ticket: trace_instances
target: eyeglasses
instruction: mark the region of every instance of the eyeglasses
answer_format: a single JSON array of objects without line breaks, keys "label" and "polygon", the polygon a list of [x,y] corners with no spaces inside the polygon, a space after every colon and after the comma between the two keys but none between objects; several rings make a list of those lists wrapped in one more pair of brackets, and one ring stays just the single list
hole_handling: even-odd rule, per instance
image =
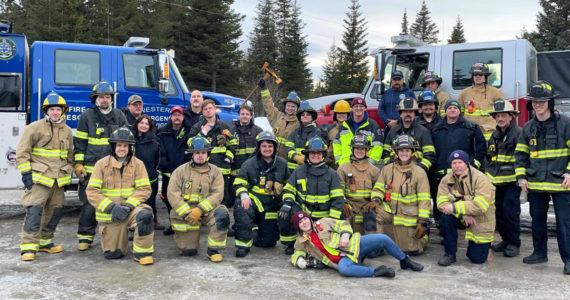
[{"label": "eyeglasses", "polygon": [[473,76],[477,77],[480,76],[484,76],[484,74],[474,74]]}]

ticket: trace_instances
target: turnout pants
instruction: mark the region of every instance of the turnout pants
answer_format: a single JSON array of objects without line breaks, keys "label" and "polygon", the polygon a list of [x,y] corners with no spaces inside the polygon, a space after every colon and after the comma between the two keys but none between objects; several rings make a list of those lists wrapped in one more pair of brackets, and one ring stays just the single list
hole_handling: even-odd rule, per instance
[{"label": "turnout pants", "polygon": [[412,252],[416,251],[419,253],[423,253],[424,248],[428,242],[428,236],[426,235],[418,240],[414,237],[416,229],[416,225],[412,226],[394,225],[393,222],[393,215],[385,211],[381,205],[378,211],[377,221],[379,225],[378,230],[382,234],[384,230],[384,226],[388,225],[392,225],[394,240],[399,247],[406,252]]},{"label": "turnout pants", "polygon": [[120,250],[122,255],[127,254],[128,238],[128,233],[129,229],[134,230],[133,245],[133,252],[137,257],[151,255],[154,251],[153,241],[154,237],[154,228],[152,220],[152,209],[147,204],[141,204],[133,209],[128,216],[126,220],[118,222],[99,222],[99,232],[101,236],[101,245],[103,252]]},{"label": "turnout pants", "polygon": [[514,246],[519,247],[521,246],[520,235],[520,213],[521,215],[520,198],[521,188],[514,184],[510,184],[505,186],[496,186],[495,202],[496,208],[495,212],[497,229],[503,241]]},{"label": "turnout pants", "polygon": [[181,254],[185,250],[198,249],[200,234],[200,227],[207,225],[210,229],[208,237],[208,248],[215,249],[222,249],[226,247],[227,234],[229,226],[229,211],[224,205],[220,205],[213,210],[202,215],[197,224],[190,225],[179,215],[173,210],[171,211],[170,215],[171,225],[174,232],[174,241]]},{"label": "turnout pants", "polygon": [[158,190],[158,178],[153,181],[151,181],[151,194],[150,196],[144,203],[148,205],[152,208],[155,223],[157,220],[156,200],[156,198]]},{"label": "turnout pants", "polygon": [[531,191],[527,194],[530,205],[530,212],[532,219],[532,232],[534,252],[542,256],[547,256],[547,215],[550,197],[552,197],[556,220],[556,230],[559,252],[562,260],[565,264],[570,261],[570,192],[558,193],[537,192]]},{"label": "turnout pants", "polygon": [[51,188],[40,184],[33,184],[31,190],[25,190],[21,202],[26,211],[25,221],[21,233],[21,237],[20,248],[22,253],[29,252],[37,252],[39,247],[46,246],[53,243],[52,240],[57,226],[63,214],[63,206],[65,202],[64,189],[58,186],[56,181]]},{"label": "turnout pants", "polygon": [[78,226],[77,237],[80,243],[84,242],[91,244],[93,241],[97,228],[97,221],[95,215],[95,209],[88,201],[86,194],[86,188],[88,184],[91,174],[88,174],[83,182],[79,182],[78,187],[78,195],[82,205],[79,218]]},{"label": "turnout pants", "polygon": [[[457,252],[458,229],[465,229],[464,224],[457,218],[455,216],[442,214],[440,218],[440,231],[443,238],[443,243],[445,251],[445,254],[455,255]],[[478,244],[470,240],[468,244],[467,253],[466,255],[472,263],[481,264],[486,261],[489,253],[489,248],[491,243]]]},{"label": "turnout pants", "polygon": [[259,247],[274,247],[279,239],[280,237],[277,221],[277,204],[272,207],[262,207],[263,211],[261,213],[258,207],[252,202],[250,206],[247,210],[242,207],[241,203],[241,199],[237,199],[235,203],[234,212],[234,219],[236,228],[235,235],[235,243],[236,247],[251,248],[252,245]]}]

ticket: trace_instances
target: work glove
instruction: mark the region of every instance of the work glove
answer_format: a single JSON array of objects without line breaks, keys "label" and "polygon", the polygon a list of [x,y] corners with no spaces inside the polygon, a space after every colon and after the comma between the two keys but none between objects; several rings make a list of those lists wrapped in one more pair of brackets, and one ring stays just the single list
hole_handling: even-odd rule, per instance
[{"label": "work glove", "polygon": [[190,225],[197,225],[201,216],[202,216],[202,210],[198,207],[194,207],[185,219],[186,222]]},{"label": "work glove", "polygon": [[426,235],[428,230],[428,221],[420,219],[419,218],[418,223],[415,232],[414,238],[416,239],[420,239]]},{"label": "work glove", "polygon": [[363,210],[366,212],[371,213],[376,212],[376,210],[379,206],[379,202],[373,201],[372,201],[363,206]]},{"label": "work glove", "polygon": [[84,181],[86,176],[87,176],[87,173],[83,165],[84,164],[76,163],[74,167],[76,176],[77,176],[80,182],[82,182]]},{"label": "work glove", "polygon": [[299,257],[297,260],[296,264],[298,268],[302,269],[306,269],[308,264],[306,260],[302,257]]},{"label": "work glove", "polygon": [[273,187],[274,195],[277,196],[281,195],[283,189],[283,185],[279,182],[275,181],[273,184]]},{"label": "work glove", "polygon": [[131,210],[127,206],[123,206],[114,204],[111,205],[113,205],[110,210],[112,217],[111,221],[114,222],[120,222],[126,220]]},{"label": "work glove", "polygon": [[283,220],[286,220],[289,215],[289,214],[291,210],[291,206],[289,202],[284,202],[280,210],[279,211],[279,218]]},{"label": "work glove", "polygon": [[274,182],[270,180],[266,182],[265,189],[269,195],[275,195],[273,188],[274,186]]},{"label": "work glove", "polygon": [[217,146],[218,146],[222,147],[226,145],[227,139],[224,135],[218,135],[217,138]]},{"label": "work glove", "polygon": [[294,156],[294,160],[297,164],[301,165],[304,164],[305,159],[305,155],[302,154],[298,154]]},{"label": "work glove", "polygon": [[265,90],[266,88],[265,80],[264,79],[260,79],[259,83],[258,81],[258,86],[260,90]]},{"label": "work glove", "polygon": [[24,172],[26,173],[22,173],[22,181],[26,190],[30,190],[33,184],[32,173],[33,172]]},{"label": "work glove", "polygon": [[344,203],[343,210],[343,212],[344,216],[348,218],[352,216],[352,206],[350,204],[346,203]]}]

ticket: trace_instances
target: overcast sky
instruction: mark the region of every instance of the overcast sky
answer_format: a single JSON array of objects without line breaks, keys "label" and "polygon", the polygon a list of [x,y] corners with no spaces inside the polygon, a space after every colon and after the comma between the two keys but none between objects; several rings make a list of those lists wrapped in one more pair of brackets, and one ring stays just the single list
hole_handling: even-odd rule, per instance
[{"label": "overcast sky", "polygon": [[[513,39],[520,34],[523,25],[528,31],[536,30],[536,14],[542,10],[537,0],[523,0],[513,1],[491,0],[425,0],[432,20],[436,23],[439,30],[440,43],[446,43],[456,22],[458,15],[462,21],[467,42],[475,42]],[[325,61],[327,52],[334,41],[337,46],[341,45],[342,34],[344,30],[342,21],[350,4],[350,0],[296,0],[302,11],[301,16],[306,25],[303,33],[307,36],[309,57],[309,62],[315,81],[321,74],[321,68]],[[372,49],[382,46],[391,46],[390,37],[399,34],[404,11],[406,9],[410,25],[414,22],[417,14],[421,7],[422,0],[360,0],[362,16],[366,18],[368,25],[368,48]],[[242,26],[243,32],[241,48],[245,50],[249,45],[249,36],[253,28],[257,5],[260,0],[236,0],[233,6],[235,11],[246,16]]]}]

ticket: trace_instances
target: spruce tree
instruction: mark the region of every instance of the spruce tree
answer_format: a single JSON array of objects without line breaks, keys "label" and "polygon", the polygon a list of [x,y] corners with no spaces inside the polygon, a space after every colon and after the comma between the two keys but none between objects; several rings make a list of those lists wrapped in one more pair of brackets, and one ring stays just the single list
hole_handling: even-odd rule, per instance
[{"label": "spruce tree", "polygon": [[281,42],[280,53],[279,74],[283,80],[282,91],[287,92],[294,89],[303,99],[312,89],[312,72],[308,66],[307,55],[308,42],[306,40],[306,36],[301,33],[304,25],[300,17],[301,12],[299,6],[293,6],[289,16],[288,25],[283,36],[283,41]]},{"label": "spruce tree", "polygon": [[239,90],[239,79],[240,73],[238,67],[241,56],[238,40],[242,34],[240,24],[243,17],[232,10],[233,0],[191,0],[184,17],[180,28],[181,40],[174,43],[174,47],[177,51],[178,66],[190,89],[195,89],[234,94]]},{"label": "spruce tree", "polygon": [[368,74],[368,66],[367,57],[368,53],[366,36],[367,22],[360,11],[360,5],[358,0],[351,0],[351,4],[344,20],[344,29],[342,41],[344,47],[340,49],[341,62],[340,67],[340,73],[343,81],[339,89],[340,92],[360,92],[366,83]]},{"label": "spruce tree", "polygon": [[537,51],[543,51],[564,50],[570,48],[570,2],[563,0],[540,0],[540,4],[543,10],[537,14],[537,30],[532,32],[523,31],[521,37],[527,39],[533,44]]},{"label": "spruce tree", "polygon": [[400,35],[405,35],[409,34],[409,26],[407,17],[407,13],[405,9],[401,25],[401,31]]},{"label": "spruce tree", "polygon": [[325,94],[334,94],[341,93],[342,89],[343,80],[341,77],[340,68],[341,62],[340,51],[333,40],[333,43],[329,50],[327,54],[327,58],[323,67],[323,74],[321,78],[322,84],[322,89]]},{"label": "spruce tree", "polygon": [[450,39],[447,40],[448,44],[466,43],[466,40],[464,35],[464,31],[462,23],[460,17],[458,16],[456,24],[453,28]]},{"label": "spruce tree", "polygon": [[415,22],[410,28],[410,33],[419,39],[428,44],[434,44],[439,42],[437,36],[439,32],[435,23],[431,21],[430,13],[424,0],[423,2],[420,11],[417,13]]}]

